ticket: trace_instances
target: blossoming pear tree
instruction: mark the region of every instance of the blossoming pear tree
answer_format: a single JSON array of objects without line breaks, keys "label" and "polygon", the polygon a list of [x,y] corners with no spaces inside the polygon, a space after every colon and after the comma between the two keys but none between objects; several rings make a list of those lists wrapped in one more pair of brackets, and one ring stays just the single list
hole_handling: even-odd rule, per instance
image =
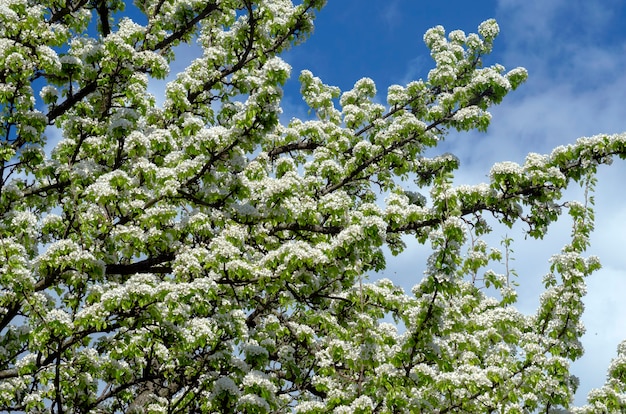
[{"label": "blossoming pear tree", "polygon": [[[460,161],[451,154],[434,155],[447,130],[486,130],[490,120],[489,108],[526,79],[526,70],[482,65],[499,30],[494,19],[481,24],[476,35],[434,27],[423,37],[436,64],[426,79],[389,87],[384,106],[373,82],[365,77],[343,93],[306,71],[298,75],[311,118],[280,122],[282,87],[291,74],[280,53],[307,38],[322,0],[304,0],[294,5],[290,0],[137,0],[133,6],[118,0],[0,0],[0,410],[57,413],[157,412],[326,413],[519,413],[571,409],[582,414],[626,410],[626,342],[620,345],[603,387],[590,393],[586,407],[570,408],[578,380],[570,375],[569,363],[580,356],[585,277],[600,266],[596,258],[583,256],[593,224],[592,195],[579,202],[563,202],[562,191],[574,182],[592,191],[597,166],[626,155],[626,135],[585,137],[548,155],[530,154],[524,164],[496,164],[483,185],[455,187],[451,181]],[[483,242],[492,217],[508,225],[523,221],[531,237],[542,238],[553,221],[566,212],[572,219],[571,242],[553,257],[537,313],[530,316],[515,310],[516,293],[507,276],[489,269],[502,267],[507,255]],[[397,254],[408,236],[432,247],[425,273],[409,294],[387,279],[366,283],[365,273],[385,268],[384,245]],[[162,106],[147,91],[149,80],[166,78],[177,44],[198,42],[202,54],[167,84]],[[49,141],[53,127],[63,135],[57,144]],[[415,179],[414,191],[404,191],[406,180]]]}]

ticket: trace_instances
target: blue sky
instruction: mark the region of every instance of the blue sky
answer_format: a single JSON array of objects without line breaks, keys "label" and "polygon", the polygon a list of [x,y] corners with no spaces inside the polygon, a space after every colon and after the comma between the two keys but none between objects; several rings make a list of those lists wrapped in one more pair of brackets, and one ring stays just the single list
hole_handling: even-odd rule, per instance
[{"label": "blue sky", "polygon": [[[503,161],[522,162],[528,152],[548,153],[556,146],[574,142],[578,137],[626,131],[626,3],[620,0],[522,0],[421,2],[408,0],[375,1],[331,0],[317,18],[315,33],[306,43],[288,52],[284,57],[293,67],[293,79],[286,89],[285,115],[301,116],[306,110],[298,94],[297,76],[300,70],[309,69],[327,83],[348,89],[361,77],[368,76],[376,81],[382,102],[388,85],[425,77],[433,65],[422,39],[423,33],[432,26],[443,25],[448,32],[455,29],[474,32],[481,21],[494,17],[502,30],[488,63],[500,63],[510,69],[520,65],[528,69],[529,80],[491,111],[494,119],[487,133],[453,133],[447,139],[441,152],[451,151],[461,159],[461,166],[456,182],[472,184],[485,181],[492,163]],[[585,320],[587,334],[582,338],[587,353],[573,365],[573,371],[582,381],[575,403],[583,405],[588,389],[603,385],[609,361],[614,356],[617,344],[626,337],[626,197],[623,190],[626,177],[626,163],[617,159],[611,167],[601,167],[596,194],[596,228],[589,253],[600,256],[603,268],[588,279]],[[520,309],[531,314],[537,308],[543,275],[548,271],[548,259],[568,241],[570,223],[565,219],[551,226],[551,235],[540,241],[525,240],[522,228],[496,228],[491,242],[496,243],[506,234],[516,239],[513,265],[519,273]],[[427,250],[411,242],[408,249],[398,257],[388,259],[388,269],[379,276],[388,277],[408,289],[420,279]],[[581,199],[581,189],[572,189],[566,196]]]}]

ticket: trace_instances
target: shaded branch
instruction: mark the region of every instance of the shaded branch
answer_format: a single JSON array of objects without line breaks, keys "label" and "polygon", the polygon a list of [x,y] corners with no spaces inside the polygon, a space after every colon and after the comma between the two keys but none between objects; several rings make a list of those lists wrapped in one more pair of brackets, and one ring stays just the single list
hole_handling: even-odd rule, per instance
[{"label": "shaded branch", "polygon": [[268,156],[273,160],[277,158],[279,155],[293,151],[310,150],[314,150],[322,145],[316,142],[308,141],[303,141],[301,142],[292,143],[277,147],[268,152]]},{"label": "shaded branch", "polygon": [[214,11],[218,9],[217,3],[209,3],[203,10],[199,12],[197,16],[190,20],[185,22],[185,25],[178,30],[174,32],[169,36],[159,42],[149,49],[153,50],[161,50],[167,48],[175,42],[180,40],[192,30],[194,26],[207,17]]},{"label": "shaded branch", "polygon": [[340,233],[345,227],[343,226],[328,226],[309,224],[300,224],[293,222],[295,223],[280,223],[273,228],[272,227],[271,233],[275,233],[279,231],[306,231],[316,233],[324,234],[328,234],[332,235]]},{"label": "shaded branch", "polygon": [[47,114],[48,121],[51,125],[55,119],[62,115],[77,103],[83,99],[88,95],[96,91],[98,85],[97,80],[93,80],[87,84],[77,92],[70,96],[64,101],[61,104],[53,106]]},{"label": "shaded branch", "polygon": [[76,11],[88,3],[89,0],[81,0],[75,4],[71,3],[57,11],[53,12],[51,17],[48,23],[56,23],[60,21],[65,17]]},{"label": "shaded branch", "polygon": [[99,0],[95,5],[95,9],[99,17],[101,24],[101,33],[103,38],[107,37],[111,33],[111,29],[109,19],[109,10],[107,6],[107,0]]},{"label": "shaded branch", "polygon": [[172,267],[166,264],[174,259],[174,253],[162,253],[161,255],[145,259],[137,262],[126,264],[106,264],[106,274],[126,275],[130,275],[138,273],[156,273],[160,274],[171,273]]}]

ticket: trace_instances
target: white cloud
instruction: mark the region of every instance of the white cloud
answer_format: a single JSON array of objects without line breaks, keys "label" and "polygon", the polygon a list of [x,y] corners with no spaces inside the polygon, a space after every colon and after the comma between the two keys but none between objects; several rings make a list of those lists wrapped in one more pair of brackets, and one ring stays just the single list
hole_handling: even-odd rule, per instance
[{"label": "white cloud", "polygon": [[617,345],[626,338],[625,333],[626,307],[624,303],[624,292],[626,292],[626,275],[623,267],[615,268],[606,265],[602,270],[591,276],[588,281],[588,294],[585,300],[586,309],[583,318],[587,331],[582,340],[586,354],[572,365],[572,370],[581,380],[576,402],[581,405],[585,402],[587,393],[592,389],[603,385],[606,378],[606,371],[610,362],[616,355]]},{"label": "white cloud", "polygon": [[[529,81],[492,110],[493,120],[488,133],[452,134],[438,151],[450,151],[461,158],[461,167],[456,180],[459,184],[485,182],[492,163],[508,160],[522,162],[528,152],[548,153],[556,146],[571,143],[582,136],[626,131],[626,106],[622,103],[626,92],[626,41],[618,42],[602,34],[611,24],[614,14],[611,9],[618,2],[608,1],[601,6],[595,1],[499,0],[496,17],[502,29],[501,39],[496,40],[495,58],[508,67],[525,66],[529,71]],[[603,385],[608,365],[620,341],[626,339],[626,302],[622,299],[626,288],[626,198],[621,190],[626,172],[626,162],[617,158],[613,166],[600,166],[596,193],[596,228],[589,253],[600,257],[604,268],[589,277],[584,320],[588,333],[581,339],[587,352],[572,368],[574,374],[580,377],[581,385],[575,401],[578,406],[584,404],[588,390]],[[533,314],[539,303],[539,294],[543,291],[542,278],[549,268],[548,259],[569,241],[571,222],[566,216],[550,227],[550,233],[542,240],[525,240],[522,225],[509,229],[499,225],[488,239],[495,246],[505,234],[515,239],[513,267],[518,271],[520,284],[518,309]],[[386,275],[408,287],[421,279],[421,271],[427,252],[423,246],[413,243],[400,257],[389,258]],[[583,191],[575,186],[566,192],[566,199],[582,199]]]},{"label": "white cloud", "polygon": [[[472,161],[471,170],[477,170],[483,162],[490,163],[497,158],[521,161],[525,152],[548,152],[555,146],[570,143],[580,136],[626,131],[626,111],[622,100],[626,93],[626,76],[622,69],[626,64],[625,43],[618,43],[604,34],[610,27],[614,14],[611,9],[619,3],[612,1],[603,2],[601,6],[595,1],[499,0],[497,17],[503,33],[500,45],[504,62],[508,66],[522,65],[529,69],[529,82],[494,111],[493,125],[485,139],[490,145],[466,145],[462,150]],[[581,386],[576,397],[576,404],[583,404],[588,390],[603,385],[609,360],[614,356],[617,344],[625,338],[626,305],[622,297],[626,289],[626,258],[623,252],[626,241],[626,210],[623,206],[626,200],[621,191],[626,173],[626,162],[617,159],[614,165],[600,168],[596,197],[596,228],[589,253],[599,256],[605,268],[589,277],[584,319],[588,332],[582,340],[587,353],[573,365],[573,372],[581,378]],[[516,253],[526,270],[522,274],[543,275],[546,261],[538,259],[547,251],[556,253],[569,233],[569,223],[565,220],[553,226],[551,235],[546,240],[520,244]],[[522,302],[531,311],[540,288],[535,281],[521,286]],[[580,191],[568,193],[581,197]]]},{"label": "white cloud", "polygon": [[421,78],[425,78],[432,65],[432,59],[427,55],[421,55],[421,54],[414,57],[406,64],[404,74],[398,83],[405,85],[412,81],[414,81]]},{"label": "white cloud", "polygon": [[380,17],[388,28],[390,28],[397,24],[402,18],[402,13],[400,9],[399,2],[398,0],[388,1],[382,11]]},{"label": "white cloud", "polygon": [[498,21],[501,25],[506,21],[505,27],[507,31],[511,31],[516,33],[515,41],[525,42],[534,40],[552,33],[554,29],[550,24],[552,20],[562,6],[567,3],[567,0],[554,0],[550,1],[538,0],[498,0],[497,15],[503,17],[502,21]]}]

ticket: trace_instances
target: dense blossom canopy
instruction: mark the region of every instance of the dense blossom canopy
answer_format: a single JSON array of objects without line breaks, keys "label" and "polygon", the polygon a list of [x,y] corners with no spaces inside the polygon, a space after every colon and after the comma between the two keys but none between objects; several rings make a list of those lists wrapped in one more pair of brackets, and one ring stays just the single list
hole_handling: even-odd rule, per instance
[{"label": "dense blossom canopy", "polygon": [[[578,381],[569,374],[569,363],[580,356],[585,277],[600,266],[596,258],[582,256],[593,228],[592,195],[579,202],[563,202],[562,191],[574,181],[593,191],[595,167],[626,154],[626,135],[585,137],[548,155],[530,154],[523,165],[509,162],[494,165],[485,184],[456,187],[451,182],[460,160],[450,154],[432,155],[448,130],[486,130],[490,120],[489,108],[526,79],[526,70],[482,65],[500,29],[493,19],[483,22],[475,35],[434,27],[423,36],[436,64],[426,79],[390,87],[382,101],[373,81],[363,77],[348,92],[326,85],[309,70],[299,74],[302,94],[312,117],[281,123],[282,87],[291,74],[280,53],[305,39],[323,0],[201,0],[136,1],[134,6],[118,0],[0,0],[0,411],[103,412],[389,413],[414,412],[549,412],[570,406]],[[571,241],[553,258],[537,314],[525,315],[515,309],[516,293],[509,274],[492,271],[492,264],[507,263],[508,241],[501,252],[480,238],[490,232],[489,216],[508,225],[524,221],[531,236],[540,238],[564,211],[573,221]],[[408,236],[433,247],[424,276],[408,294],[387,279],[365,284],[364,274],[386,267],[382,246],[400,253]],[[607,384],[589,395],[589,404],[575,412],[615,412],[626,410],[626,346],[624,342],[608,370]],[[147,91],[149,79],[165,79],[179,43],[198,42],[203,53],[167,84],[162,106]],[[63,135],[50,153],[43,150],[53,126]],[[405,191],[407,180],[414,180],[414,191]],[[125,7],[136,7],[132,20]]]}]

